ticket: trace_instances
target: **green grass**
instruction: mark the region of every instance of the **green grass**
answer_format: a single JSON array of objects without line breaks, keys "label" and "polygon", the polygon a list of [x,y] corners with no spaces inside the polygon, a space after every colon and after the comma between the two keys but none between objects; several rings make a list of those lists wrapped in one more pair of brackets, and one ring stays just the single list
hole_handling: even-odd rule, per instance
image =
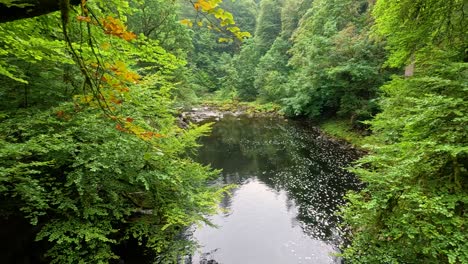
[{"label": "green grass", "polygon": [[351,129],[349,122],[345,120],[336,119],[332,119],[320,123],[319,126],[322,131],[326,134],[339,139],[342,139],[348,142],[358,148],[363,149],[363,146],[368,143],[368,138],[363,135],[363,134]]}]

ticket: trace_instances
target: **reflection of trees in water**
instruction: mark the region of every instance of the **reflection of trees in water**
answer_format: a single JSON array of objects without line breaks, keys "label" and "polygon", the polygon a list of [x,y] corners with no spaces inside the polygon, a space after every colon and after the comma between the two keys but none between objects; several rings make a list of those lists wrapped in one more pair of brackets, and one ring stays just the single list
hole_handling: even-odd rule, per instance
[{"label": "reflection of trees in water", "polygon": [[201,254],[200,264],[219,264],[218,262],[214,260],[214,256],[213,256],[215,252],[219,250],[217,249],[216,249],[209,252]]},{"label": "reflection of trees in water", "polygon": [[[212,135],[203,140],[204,147],[200,152],[199,158],[201,162],[211,163],[213,167],[223,169],[223,183],[239,183],[248,178],[255,176],[274,190],[286,189],[288,197],[295,202],[287,205],[289,209],[296,204],[298,212],[297,221],[306,233],[317,239],[336,242],[337,226],[339,219],[335,214],[338,206],[343,203],[342,197],[348,189],[357,189],[358,183],[354,176],[341,168],[348,165],[355,156],[338,144],[326,139],[318,132],[310,128],[300,126],[276,119],[226,118],[215,125]],[[231,197],[226,196],[220,205],[224,208],[229,208],[231,204]]]},{"label": "reflection of trees in water", "polygon": [[[231,207],[233,194],[238,190],[238,186],[237,188],[232,188],[229,192],[231,193],[229,194],[225,194],[223,198],[220,203],[220,207],[224,211],[222,212],[225,217],[229,216],[231,213],[230,209]],[[240,183],[242,179],[242,175],[238,173],[233,173],[229,174],[223,173],[222,175],[223,183],[228,184],[235,184]]]},{"label": "reflection of trees in water", "polygon": [[280,172],[278,176],[273,179],[277,187],[286,189],[290,195],[290,198],[296,202],[298,213],[297,219],[306,234],[325,241],[332,241],[336,240],[337,224],[339,220],[335,214],[338,205],[342,204],[342,197],[346,191],[352,187],[337,180],[338,177],[329,172],[323,171],[315,173],[307,168],[292,167]]}]

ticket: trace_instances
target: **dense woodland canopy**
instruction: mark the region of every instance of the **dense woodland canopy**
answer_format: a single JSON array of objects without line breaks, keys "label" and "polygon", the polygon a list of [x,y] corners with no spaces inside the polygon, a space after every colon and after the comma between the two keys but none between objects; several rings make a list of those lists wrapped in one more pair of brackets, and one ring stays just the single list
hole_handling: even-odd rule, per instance
[{"label": "dense woodland canopy", "polygon": [[350,263],[468,263],[466,222],[468,149],[468,80],[467,3],[462,0],[239,0],[233,1],[115,0],[63,1],[47,6],[48,1],[26,1],[0,0],[0,169],[1,217],[5,219],[27,219],[44,254],[35,260],[46,263],[107,263],[125,258],[118,249],[133,244],[157,263],[174,263],[194,247],[180,235],[189,225],[205,221],[206,215],[214,212],[218,201],[228,187],[209,187],[208,182],[217,176],[216,172],[193,161],[191,155],[200,136],[209,132],[209,126],[192,126],[186,130],[177,126],[177,109],[197,104],[208,96],[217,100],[250,101],[279,104],[286,115],[321,120],[339,118],[355,129],[371,134],[365,147],[370,152],[351,169],[365,184],[364,190],[347,194],[348,203],[340,213],[346,223],[350,244],[343,249],[343,257]]}]

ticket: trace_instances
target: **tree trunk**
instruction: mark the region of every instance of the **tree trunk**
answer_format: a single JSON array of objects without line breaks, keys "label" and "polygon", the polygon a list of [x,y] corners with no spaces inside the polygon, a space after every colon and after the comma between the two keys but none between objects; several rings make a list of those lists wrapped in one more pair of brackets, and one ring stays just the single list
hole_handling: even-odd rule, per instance
[{"label": "tree trunk", "polygon": [[415,67],[415,61],[414,54],[412,54],[410,60],[410,64],[405,67],[405,77],[410,77],[414,75]]}]

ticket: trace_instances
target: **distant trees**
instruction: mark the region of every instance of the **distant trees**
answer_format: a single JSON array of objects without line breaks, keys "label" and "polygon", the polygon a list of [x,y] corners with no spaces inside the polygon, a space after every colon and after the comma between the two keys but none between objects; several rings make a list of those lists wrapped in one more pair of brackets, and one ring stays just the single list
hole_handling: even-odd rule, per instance
[{"label": "distant trees", "polygon": [[260,1],[258,17],[254,37],[257,51],[258,50],[259,54],[263,55],[269,50],[275,39],[279,34],[281,30],[281,10],[283,2],[282,0],[264,0]]},{"label": "distant trees", "polygon": [[382,70],[386,55],[382,43],[374,40],[369,37],[372,20],[368,1],[291,1],[284,2],[260,1],[259,12],[254,36],[251,42],[244,45],[240,52],[233,57],[233,62],[239,80],[234,87],[241,99],[248,100],[258,99],[280,103],[288,115],[303,115],[313,118],[323,115],[337,115],[348,119],[354,124],[369,118],[378,111],[375,101],[378,88],[389,76],[389,70]]},{"label": "distant trees", "polygon": [[[233,77],[236,75],[234,65],[230,63],[233,55],[240,50],[240,42],[235,39],[226,37],[225,32],[217,25],[213,23],[216,18],[209,15],[205,17],[194,11],[193,8],[186,7],[182,15],[194,22],[191,28],[192,34],[192,47],[189,51],[187,60],[191,75],[187,80],[188,85],[201,97],[211,93],[224,91],[221,93],[230,94],[229,92],[239,79]],[[220,3],[220,7],[231,12],[237,21],[235,25],[246,31],[252,32],[255,28],[255,19],[257,11],[257,4],[252,0],[241,0],[237,1],[227,1]],[[230,74],[225,74],[227,70]]]},{"label": "distant trees", "polygon": [[290,42],[281,36],[276,38],[271,47],[265,55],[260,58],[258,65],[255,71],[256,77],[254,81],[254,87],[258,93],[258,97],[271,102],[281,103],[283,98],[286,96],[286,86],[288,83],[288,78],[291,68],[288,64],[289,57],[288,52],[291,47]]},{"label": "distant trees", "polygon": [[318,0],[313,2],[312,7],[305,16],[293,36],[293,45],[290,51],[292,56],[289,63],[293,68],[290,76],[289,93],[284,100],[287,112],[296,115],[306,115],[312,117],[317,117],[321,115],[336,115],[349,118],[353,121],[369,119],[376,111],[376,107],[371,100],[376,98],[376,90],[385,80],[386,73],[381,69],[385,56],[382,45],[370,39],[368,35],[372,21],[370,17],[366,1],[324,1]]},{"label": "distant trees", "polygon": [[256,18],[254,13],[252,18],[256,20],[254,32],[255,32],[255,36],[249,41],[244,42],[242,49],[238,53],[231,61],[231,67],[235,73],[238,77],[237,81],[231,83],[234,87],[229,87],[224,84],[221,84],[224,90],[236,90],[236,96],[243,100],[254,100],[257,96],[259,91],[254,85],[256,77],[256,70],[260,59],[270,48],[274,40],[281,30],[281,11],[282,1],[276,0],[269,0],[267,1],[261,1],[258,7],[258,14]]}]

